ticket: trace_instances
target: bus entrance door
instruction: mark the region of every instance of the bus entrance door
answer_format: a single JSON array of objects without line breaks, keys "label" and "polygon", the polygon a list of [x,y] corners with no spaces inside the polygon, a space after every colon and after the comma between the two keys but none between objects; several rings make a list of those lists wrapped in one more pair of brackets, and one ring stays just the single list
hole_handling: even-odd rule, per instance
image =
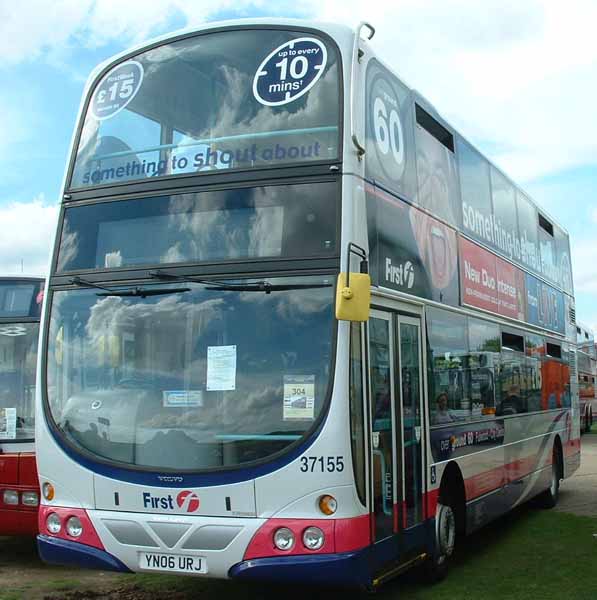
[{"label": "bus entrance door", "polygon": [[400,485],[397,530],[403,532],[402,541],[403,550],[414,550],[424,546],[424,532],[417,526],[423,522],[424,479],[423,456],[424,441],[422,417],[423,412],[422,399],[422,384],[421,329],[420,318],[398,315],[396,327],[397,352],[399,369],[398,396],[400,400],[398,418],[399,422],[397,446],[402,454],[398,460],[402,468],[399,474]]},{"label": "bus entrance door", "polygon": [[425,544],[423,528],[417,527],[423,520],[423,464],[422,387],[421,330],[420,318],[375,310],[371,314],[368,328],[371,423],[370,440],[371,461],[372,535],[379,552],[374,553],[380,569],[398,558],[408,560]]},{"label": "bus entrance door", "polygon": [[396,440],[395,429],[396,417],[394,371],[395,358],[393,337],[392,314],[372,311],[369,321],[369,364],[371,423],[370,438],[371,442],[372,486],[372,498],[371,509],[373,513],[373,539],[377,542],[392,537],[395,529],[396,479]]}]

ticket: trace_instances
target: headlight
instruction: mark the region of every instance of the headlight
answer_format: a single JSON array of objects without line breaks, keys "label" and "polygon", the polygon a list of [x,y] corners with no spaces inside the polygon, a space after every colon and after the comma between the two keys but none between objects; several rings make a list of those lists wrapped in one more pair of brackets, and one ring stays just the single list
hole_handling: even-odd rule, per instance
[{"label": "headlight", "polygon": [[315,551],[318,550],[323,546],[325,541],[325,537],[323,531],[317,527],[312,526],[306,529],[303,534],[303,543],[306,549]]},{"label": "headlight", "polygon": [[75,516],[71,516],[68,520],[66,524],[66,530],[68,534],[72,537],[78,537],[82,534],[83,530],[83,526],[79,518]]},{"label": "headlight", "polygon": [[295,543],[295,538],[293,532],[289,529],[285,527],[277,529],[274,535],[274,543],[277,549],[284,551],[288,551],[292,549]]},{"label": "headlight", "polygon": [[28,491],[22,493],[21,500],[22,504],[28,506],[38,506],[39,502],[39,497],[37,492]]},{"label": "headlight", "polygon": [[19,505],[19,495],[17,491],[13,490],[5,490],[3,493],[3,500],[4,504],[9,505]]},{"label": "headlight", "polygon": [[49,532],[53,534],[58,534],[61,529],[61,521],[59,517],[56,513],[51,513],[46,520],[46,526]]}]

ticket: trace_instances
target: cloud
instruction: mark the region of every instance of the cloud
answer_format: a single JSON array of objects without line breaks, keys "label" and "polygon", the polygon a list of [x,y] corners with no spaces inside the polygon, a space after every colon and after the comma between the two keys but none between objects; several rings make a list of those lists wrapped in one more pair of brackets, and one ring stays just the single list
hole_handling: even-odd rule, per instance
[{"label": "cloud", "polygon": [[45,0],[31,0],[25,3],[3,3],[0,7],[0,65],[5,66],[71,51],[73,55],[78,47],[101,47],[113,42],[125,47],[167,30],[175,22],[193,26],[223,14],[298,14],[353,26],[364,18],[378,28],[373,43],[384,59],[414,87],[420,90],[449,120],[482,149],[492,148],[491,157],[517,180],[529,180],[574,166],[595,164],[597,155],[597,119],[590,118],[597,93],[597,38],[594,34],[594,24],[597,20],[597,4],[591,0],[570,0],[565,3],[531,0],[522,3],[499,0],[443,0],[435,2],[399,0],[364,3],[353,0],[305,0],[299,8],[289,2],[266,2],[262,0],[226,0],[216,3],[203,0],[164,0],[160,2],[104,0],[55,0],[50,11]]},{"label": "cloud", "polygon": [[48,267],[50,250],[55,233],[58,207],[46,204],[42,194],[29,202],[18,202],[8,203],[0,207],[0,222],[2,226],[2,234],[0,238],[0,274],[20,274],[22,264],[24,273],[32,275],[45,275]]},{"label": "cloud", "polygon": [[565,4],[534,1],[519,3],[501,1],[449,0],[442,2],[423,2],[412,0],[364,5],[352,0],[348,3],[332,0],[323,4],[323,16],[333,20],[335,14],[349,23],[363,17],[378,28],[372,43],[382,57],[411,85],[423,93],[450,122],[482,149],[493,148],[490,157],[515,179],[525,181],[581,164],[595,164],[597,153],[597,121],[592,118],[594,100],[597,96],[597,40],[593,31],[593,24],[597,18],[597,4],[581,0],[572,0]]},{"label": "cloud", "polygon": [[591,239],[574,240],[573,238],[572,243],[573,269],[575,282],[575,293],[583,292],[597,295],[597,240]]},{"label": "cloud", "polygon": [[189,26],[197,25],[225,11],[244,12],[261,9],[264,3],[259,0],[222,0],[218,2],[208,2],[204,0],[166,0],[150,2],[142,0],[53,0],[50,11],[47,0],[29,0],[24,3],[0,3],[0,68],[64,54],[69,51],[74,54],[78,47],[95,48],[115,42],[125,47],[142,41],[164,31],[175,17],[180,17]]}]

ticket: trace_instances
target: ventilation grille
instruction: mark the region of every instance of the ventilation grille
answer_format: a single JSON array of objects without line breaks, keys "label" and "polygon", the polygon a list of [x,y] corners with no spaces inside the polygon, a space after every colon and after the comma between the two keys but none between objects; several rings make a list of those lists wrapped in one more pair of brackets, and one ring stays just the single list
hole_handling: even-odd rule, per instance
[{"label": "ventilation grille", "polygon": [[574,326],[576,323],[576,313],[575,308],[571,306],[569,309],[569,317],[570,321]]},{"label": "ventilation grille", "polygon": [[577,367],[577,358],[576,353],[577,352],[574,351],[570,352],[569,361],[569,366],[570,370],[571,378],[573,381],[577,381],[578,374]]},{"label": "ventilation grille", "polygon": [[453,153],[454,151],[454,138],[451,132],[447,129],[426,111],[417,104],[415,104],[416,118],[416,122],[431,135]]}]

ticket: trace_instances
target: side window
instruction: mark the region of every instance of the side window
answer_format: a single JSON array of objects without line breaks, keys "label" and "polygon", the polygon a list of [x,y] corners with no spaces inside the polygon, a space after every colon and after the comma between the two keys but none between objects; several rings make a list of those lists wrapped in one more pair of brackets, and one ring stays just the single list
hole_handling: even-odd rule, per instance
[{"label": "side window", "polygon": [[430,393],[429,400],[430,422],[431,426],[447,424],[454,422],[468,420],[471,415],[471,403],[468,391],[467,361],[468,347],[466,336],[466,316],[439,309],[427,308],[427,316],[429,387]]},{"label": "side window", "polygon": [[525,361],[526,383],[526,404],[529,412],[533,412],[542,410],[542,362],[545,352],[545,345],[542,337],[537,335],[527,334],[525,337]]},{"label": "side window", "polygon": [[471,413],[477,416],[493,416],[496,411],[496,384],[499,371],[500,347],[500,333],[499,326],[483,320],[472,318],[468,318],[468,330],[469,352],[468,364],[470,387]]},{"label": "side window", "polygon": [[524,341],[523,335],[514,331],[502,330],[501,337],[501,346],[500,365],[498,383],[498,401],[495,414],[502,415],[508,415],[519,414],[528,412],[527,399],[527,385],[525,368]]},{"label": "side window", "polygon": [[350,379],[349,384],[350,406],[351,436],[352,452],[355,480],[358,494],[362,504],[366,505],[365,482],[365,444],[364,425],[363,402],[362,367],[361,324],[352,322],[350,326]]},{"label": "side window", "polygon": [[562,347],[560,343],[554,342],[547,340],[545,346],[545,354],[542,361],[543,384],[542,387],[542,409],[547,410],[561,408],[566,402],[566,373],[568,372],[567,379],[569,383],[569,366],[563,362]]},{"label": "side window", "polygon": [[[561,403],[563,408],[571,408],[571,392],[570,379],[571,375],[570,366],[570,353],[568,347],[564,346],[562,348],[561,378],[562,384],[562,398]],[[589,385],[590,395],[591,397],[593,394],[593,389]]]}]

